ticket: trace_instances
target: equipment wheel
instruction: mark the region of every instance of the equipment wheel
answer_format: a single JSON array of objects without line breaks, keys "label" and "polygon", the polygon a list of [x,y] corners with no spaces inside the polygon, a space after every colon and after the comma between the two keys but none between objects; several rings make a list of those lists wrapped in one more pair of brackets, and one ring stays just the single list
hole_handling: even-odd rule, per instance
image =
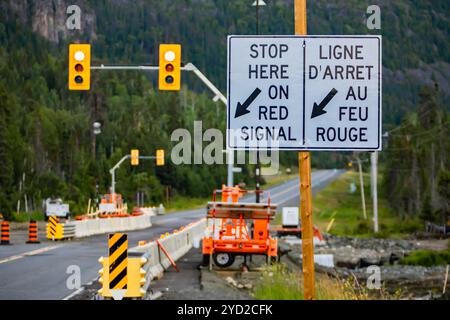
[{"label": "equipment wheel", "polygon": [[216,253],[213,255],[213,259],[216,265],[222,268],[228,267],[232,265],[233,264],[235,260],[235,256],[233,254],[227,253]]}]

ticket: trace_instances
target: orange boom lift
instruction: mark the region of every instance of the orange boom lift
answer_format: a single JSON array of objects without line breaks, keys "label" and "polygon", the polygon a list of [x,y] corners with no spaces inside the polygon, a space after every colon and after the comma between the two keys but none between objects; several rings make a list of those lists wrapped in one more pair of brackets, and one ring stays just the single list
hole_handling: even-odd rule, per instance
[{"label": "orange boom lift", "polygon": [[[249,203],[239,202],[239,199],[246,193],[263,191],[243,190],[238,187],[231,187],[223,186],[221,190],[215,190],[213,200],[207,204],[207,212],[208,226],[212,222],[212,228],[211,233],[203,238],[203,265],[209,265],[211,256],[218,267],[224,268],[232,265],[236,256],[242,256],[246,259],[247,256],[256,255],[265,255],[269,261],[277,258],[277,239],[271,238],[269,232],[269,227],[270,221],[274,218],[276,211],[276,205],[270,203],[270,196],[267,203]],[[221,202],[216,201],[217,193],[222,193]],[[252,222],[253,228],[248,227]]]}]

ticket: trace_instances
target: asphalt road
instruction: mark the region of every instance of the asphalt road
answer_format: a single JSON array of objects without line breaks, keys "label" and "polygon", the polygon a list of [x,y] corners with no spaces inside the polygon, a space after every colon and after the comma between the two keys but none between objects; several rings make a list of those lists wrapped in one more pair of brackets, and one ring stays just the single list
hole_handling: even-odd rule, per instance
[{"label": "asphalt road", "polygon": [[[35,300],[48,299],[52,300],[63,299],[77,290],[68,288],[67,282],[72,273],[67,273],[69,267],[74,266],[79,267],[82,285],[90,282],[98,277],[98,271],[101,266],[98,262],[98,257],[107,255],[107,235],[99,235],[70,241],[60,242],[52,242],[44,241],[40,244],[15,244],[7,246],[0,246],[0,299],[31,299]],[[169,232],[200,218],[204,217],[206,210],[200,209],[174,212],[163,216],[152,217],[152,227],[143,230],[128,232],[129,247],[135,246],[141,240],[151,240],[158,237],[161,233]],[[299,186],[298,177],[282,184],[268,189],[272,201],[280,206],[299,206]],[[320,170],[312,173],[313,194],[338,177],[344,171],[336,170]],[[254,202],[254,195],[249,195],[242,200]]]}]

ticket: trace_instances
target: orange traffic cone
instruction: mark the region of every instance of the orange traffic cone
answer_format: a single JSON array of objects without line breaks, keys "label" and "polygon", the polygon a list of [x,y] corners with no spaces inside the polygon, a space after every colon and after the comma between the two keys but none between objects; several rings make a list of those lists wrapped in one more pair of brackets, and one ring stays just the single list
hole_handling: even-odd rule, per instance
[{"label": "orange traffic cone", "polygon": [[1,224],[1,235],[0,244],[2,245],[6,245],[10,244],[10,229],[9,222],[7,221],[3,221]]},{"label": "orange traffic cone", "polygon": [[37,222],[32,220],[29,225],[29,241],[28,239],[27,243],[40,243],[40,241],[38,241],[38,233]]}]

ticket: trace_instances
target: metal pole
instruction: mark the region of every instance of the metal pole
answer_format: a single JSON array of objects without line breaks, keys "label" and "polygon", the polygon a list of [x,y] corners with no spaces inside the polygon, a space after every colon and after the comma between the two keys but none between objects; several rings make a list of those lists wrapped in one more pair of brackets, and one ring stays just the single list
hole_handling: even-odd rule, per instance
[{"label": "metal pole", "polygon": [[233,187],[234,181],[233,171],[234,163],[234,151],[230,149],[228,150],[227,151],[227,167],[228,165],[227,172],[227,186],[232,187]]},{"label": "metal pole", "polygon": [[[259,150],[257,150],[256,153],[256,158],[255,179],[256,191],[255,195],[256,199],[256,203],[260,203],[260,176],[261,172],[260,167],[260,157]],[[259,0],[256,0],[256,35],[259,35]]]},{"label": "metal pole", "polygon": [[358,168],[359,170],[360,183],[360,187],[361,191],[360,190],[362,202],[363,214],[364,219],[367,219],[366,210],[365,196],[364,189],[364,185],[362,171],[362,166],[361,161],[359,157],[357,157]]},{"label": "metal pole", "polygon": [[[111,192],[114,196],[115,192],[115,170],[127,159],[131,157],[131,155],[125,155],[125,156],[121,158],[122,159],[118,161],[114,167],[110,169],[110,172],[112,180],[111,188]],[[139,158],[141,158],[140,156]],[[147,158],[146,156],[145,158]]]},{"label": "metal pole", "polygon": [[[300,202],[301,212],[302,234],[302,264],[304,283],[304,300],[311,300],[315,299],[315,285],[314,262],[313,228],[312,215],[312,201],[311,178],[311,159],[310,152],[298,152],[299,165],[300,185]],[[295,33],[297,35],[307,35],[307,29],[306,0],[295,0],[294,5]]]},{"label": "metal pole", "polygon": [[115,171],[114,169],[111,173],[112,179],[111,190],[111,194],[115,194]]},{"label": "metal pole", "polygon": [[[227,107],[227,99],[209,80],[196,66],[191,63],[187,63],[183,69],[187,71],[192,71],[211,91],[215,94],[214,101],[221,100]],[[234,174],[233,170],[234,166],[234,151],[230,149],[227,152],[227,185],[233,188],[234,182]]]},{"label": "metal pole", "polygon": [[260,185],[261,166],[260,164],[259,151],[257,151],[257,161],[255,173],[256,177],[256,203],[260,203],[260,192],[259,192],[261,188]]},{"label": "metal pole", "polygon": [[371,153],[371,179],[373,204],[373,213],[374,231],[376,234],[379,230],[378,221],[378,208],[377,187],[377,151]]}]

